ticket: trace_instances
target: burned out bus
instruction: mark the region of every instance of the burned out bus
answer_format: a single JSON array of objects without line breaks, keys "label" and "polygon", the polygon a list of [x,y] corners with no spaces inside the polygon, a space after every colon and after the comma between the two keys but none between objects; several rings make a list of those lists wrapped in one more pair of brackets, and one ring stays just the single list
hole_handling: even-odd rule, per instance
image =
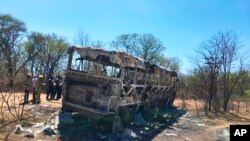
[{"label": "burned out bus", "polygon": [[176,94],[177,86],[176,82],[177,80],[177,75],[175,72],[169,71],[165,68],[154,64],[151,64],[137,57],[131,56],[124,52],[114,51],[110,51],[102,49],[96,49],[88,47],[71,46],[68,51],[69,56],[67,68],[65,74],[63,98],[63,109],[68,109],[79,112],[85,115],[97,117],[115,116],[128,115],[138,112],[138,110],[148,108],[165,108],[172,105]]}]

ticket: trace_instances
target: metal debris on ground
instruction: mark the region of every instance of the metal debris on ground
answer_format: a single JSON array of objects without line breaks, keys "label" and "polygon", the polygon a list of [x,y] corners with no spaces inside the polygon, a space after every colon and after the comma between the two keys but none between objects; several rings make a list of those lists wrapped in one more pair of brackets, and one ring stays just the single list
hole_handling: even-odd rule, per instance
[{"label": "metal debris on ground", "polygon": [[134,133],[132,129],[130,129],[126,128],[124,132],[122,134],[122,139],[126,139],[124,140],[128,139],[129,140],[139,138],[139,137],[135,132]]},{"label": "metal debris on ground", "polygon": [[43,133],[46,135],[52,136],[51,135],[57,134],[57,132],[55,131],[53,126],[49,126],[47,125],[43,128]]},{"label": "metal debris on ground", "polygon": [[60,114],[59,115],[59,120],[60,124],[73,124],[74,122],[74,121],[70,113],[65,112]]}]

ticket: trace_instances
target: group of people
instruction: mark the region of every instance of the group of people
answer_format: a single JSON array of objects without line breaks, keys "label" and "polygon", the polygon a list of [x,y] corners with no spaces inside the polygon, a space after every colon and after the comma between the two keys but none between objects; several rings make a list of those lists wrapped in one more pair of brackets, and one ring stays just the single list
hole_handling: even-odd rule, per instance
[{"label": "group of people", "polygon": [[59,76],[57,76],[54,80],[53,77],[48,77],[47,80],[44,80],[44,76],[42,75],[35,76],[33,77],[29,72],[26,77],[26,80],[24,84],[24,100],[23,104],[25,104],[29,103],[29,95],[32,90],[33,95],[32,100],[33,105],[34,104],[38,104],[41,102],[40,97],[40,95],[44,87],[46,87],[46,89],[47,97],[46,95],[47,100],[58,100],[61,98],[62,90],[62,78]]},{"label": "group of people", "polygon": [[29,94],[32,90],[33,94],[33,96],[32,103],[35,104],[39,104],[40,102],[40,95],[42,90],[43,82],[43,75],[40,75],[32,77],[32,76],[29,72],[26,77],[26,80],[24,84],[24,103],[22,104],[25,104],[29,103]]},{"label": "group of people", "polygon": [[59,100],[61,98],[62,88],[62,78],[59,76],[57,76],[54,80],[53,77],[49,77],[47,84],[47,94],[46,99],[49,100]]}]

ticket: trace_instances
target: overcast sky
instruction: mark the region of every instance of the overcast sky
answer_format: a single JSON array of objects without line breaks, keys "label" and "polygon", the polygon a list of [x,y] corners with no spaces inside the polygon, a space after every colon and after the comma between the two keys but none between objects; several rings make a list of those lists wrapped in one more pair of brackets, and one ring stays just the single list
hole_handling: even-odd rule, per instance
[{"label": "overcast sky", "polygon": [[196,50],[201,42],[210,38],[219,31],[235,31],[240,37],[240,39],[245,46],[245,50],[250,50],[250,0],[163,0],[0,0],[0,14],[9,14],[25,22],[29,31],[35,31],[45,33],[55,33],[66,38],[71,43],[76,35],[77,30],[82,29],[90,35],[91,40],[101,40],[108,44],[111,40],[115,39],[118,35],[126,33],[149,33],[154,35],[162,41],[166,47],[164,54],[170,57],[177,57],[182,61],[181,65],[181,69],[184,73],[191,69],[191,64],[186,56],[190,56],[194,55]]}]

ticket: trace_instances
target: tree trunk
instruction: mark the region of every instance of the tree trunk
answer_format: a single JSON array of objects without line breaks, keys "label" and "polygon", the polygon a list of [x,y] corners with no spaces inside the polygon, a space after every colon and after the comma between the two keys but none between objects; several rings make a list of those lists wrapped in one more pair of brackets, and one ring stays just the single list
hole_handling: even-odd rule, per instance
[{"label": "tree trunk", "polygon": [[208,111],[211,111],[212,99],[212,95],[209,96]]},{"label": "tree trunk", "polygon": [[208,108],[210,108],[207,110],[211,111],[212,107],[212,104],[214,96],[213,86],[211,86],[209,94]]},{"label": "tree trunk", "polygon": [[198,119],[199,118],[199,114],[197,102],[195,97],[194,99],[195,104],[197,115]]},{"label": "tree trunk", "polygon": [[13,69],[12,60],[11,59],[7,61],[9,62],[7,63],[8,67],[8,78],[9,82],[8,86],[11,87],[13,87],[14,83],[14,73]]},{"label": "tree trunk", "polygon": [[182,93],[181,96],[182,102],[182,106],[185,107],[186,107],[185,98],[184,97],[184,93]]},{"label": "tree trunk", "polygon": [[238,100],[238,113],[240,110],[240,100]]},{"label": "tree trunk", "polygon": [[232,114],[234,109],[233,99],[231,103],[232,103]]},{"label": "tree trunk", "polygon": [[223,110],[224,112],[228,111],[228,103],[230,98],[229,97],[225,97],[223,101]]},{"label": "tree trunk", "polygon": [[33,77],[34,75],[34,60],[32,58],[31,63],[31,67],[30,72]]},{"label": "tree trunk", "polygon": [[246,101],[246,112],[248,112],[248,101],[246,99],[245,103]]}]

